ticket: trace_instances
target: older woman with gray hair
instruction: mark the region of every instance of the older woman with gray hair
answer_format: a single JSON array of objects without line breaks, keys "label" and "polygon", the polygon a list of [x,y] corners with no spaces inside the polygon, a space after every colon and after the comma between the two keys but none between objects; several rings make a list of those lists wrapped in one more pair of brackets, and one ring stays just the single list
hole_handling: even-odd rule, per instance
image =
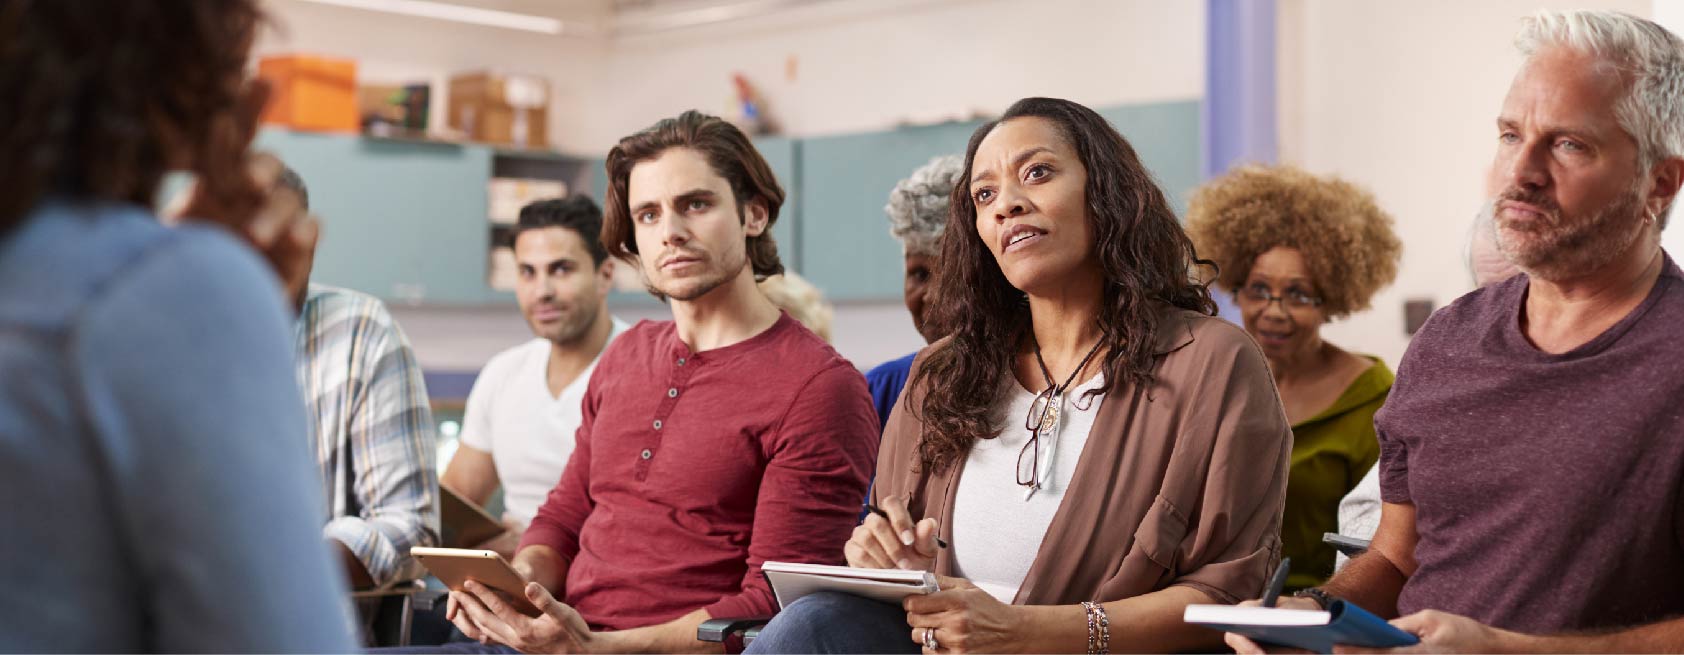
[{"label": "older woman with gray hair", "polygon": [[[926,316],[929,292],[933,287],[942,234],[950,209],[950,195],[955,183],[963,173],[964,163],[961,157],[948,155],[934,158],[897,184],[891,192],[885,210],[890,222],[891,233],[902,244],[904,259],[904,300],[917,330],[927,343],[933,342],[945,333]],[[881,423],[885,423],[907,379],[915,353],[873,367],[866,377]]]}]

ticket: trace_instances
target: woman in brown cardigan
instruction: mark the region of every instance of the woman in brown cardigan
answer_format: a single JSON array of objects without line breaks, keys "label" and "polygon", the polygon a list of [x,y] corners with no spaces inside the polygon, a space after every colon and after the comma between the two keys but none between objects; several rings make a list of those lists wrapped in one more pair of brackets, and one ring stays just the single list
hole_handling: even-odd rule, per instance
[{"label": "woman in brown cardigan", "polygon": [[1071,652],[1211,650],[1221,647],[1221,635],[1182,622],[1184,606],[1256,597],[1279,558],[1281,520],[1291,435],[1264,358],[1242,330],[1215,317],[1208,291],[1194,281],[1195,251],[1162,194],[1126,140],[1095,112],[1069,101],[1032,98],[1020,101],[971,137],[942,251],[939,316],[951,335],[920,352],[883,436],[872,502],[885,514],[870,516],[844,548],[853,567],[932,569],[942,590],[894,605],[838,594],[816,594],[793,603],[761,633],[750,652]]}]

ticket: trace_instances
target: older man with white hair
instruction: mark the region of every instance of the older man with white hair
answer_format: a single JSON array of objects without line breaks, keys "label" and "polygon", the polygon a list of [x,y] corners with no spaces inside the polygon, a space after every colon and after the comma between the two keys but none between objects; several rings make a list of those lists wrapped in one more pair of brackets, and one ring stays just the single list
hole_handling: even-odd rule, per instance
[{"label": "older man with white hair", "polygon": [[[1651,22],[1616,12],[1540,12],[1527,20],[1517,43],[1526,57],[1496,120],[1496,153],[1488,177],[1498,249],[1524,273],[1472,292],[1435,315],[1414,338],[1387,404],[1375,418],[1381,445],[1382,516],[1370,550],[1350,563],[1327,584],[1281,606],[1314,608],[1339,597],[1396,620],[1394,624],[1421,637],[1423,652],[1672,651],[1684,649],[1684,478],[1684,339],[1684,274],[1660,246],[1660,233],[1684,176],[1684,42]],[[1227,641],[1243,653],[1257,650],[1253,642],[1232,634]]]}]

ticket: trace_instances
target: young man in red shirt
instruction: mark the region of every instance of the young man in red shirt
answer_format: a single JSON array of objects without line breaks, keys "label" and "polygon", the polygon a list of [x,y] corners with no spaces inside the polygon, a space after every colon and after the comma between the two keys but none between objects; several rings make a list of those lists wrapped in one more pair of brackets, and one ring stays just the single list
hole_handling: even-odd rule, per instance
[{"label": "young man in red shirt", "polygon": [[771,304],[756,288],[756,278],[782,272],[770,232],[784,196],[769,168],[741,131],[717,118],[689,112],[623,139],[608,155],[609,190],[602,241],[612,254],[639,267],[651,292],[671,302],[673,322],[641,322],[615,340],[604,353],[585,396],[576,449],[561,478],[528,529],[512,564],[529,582],[526,595],[544,614],[533,619],[515,612],[498,593],[476,585],[452,594],[451,620],[469,637],[526,652],[717,652],[718,645],[696,641],[697,626],[708,618],[772,614],[777,604],[759,568],[767,560],[839,564],[874,466],[879,430],[862,374],[824,342]]}]

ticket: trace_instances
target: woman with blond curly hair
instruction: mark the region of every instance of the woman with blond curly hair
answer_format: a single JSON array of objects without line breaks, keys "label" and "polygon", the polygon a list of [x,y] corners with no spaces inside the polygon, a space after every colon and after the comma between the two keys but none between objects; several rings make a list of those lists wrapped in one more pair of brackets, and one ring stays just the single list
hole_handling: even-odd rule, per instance
[{"label": "woman with blond curly hair", "polygon": [[1394,279],[1402,245],[1392,230],[1392,221],[1367,191],[1342,180],[1314,176],[1296,168],[1251,166],[1233,171],[1197,189],[1189,206],[1188,231],[1199,253],[1218,264],[1217,286],[1234,290],[1245,328],[1264,351],[1294,434],[1282,537],[1283,555],[1292,558],[1288,589],[1313,587],[1332,575],[1335,551],[1321,541],[1323,533],[1337,532],[1337,508],[1342,497],[1356,486],[1378,459],[1379,447],[1372,420],[1391,387],[1394,375],[1377,357],[1351,353],[1321,338],[1322,325],[1368,308],[1374,294]]}]

